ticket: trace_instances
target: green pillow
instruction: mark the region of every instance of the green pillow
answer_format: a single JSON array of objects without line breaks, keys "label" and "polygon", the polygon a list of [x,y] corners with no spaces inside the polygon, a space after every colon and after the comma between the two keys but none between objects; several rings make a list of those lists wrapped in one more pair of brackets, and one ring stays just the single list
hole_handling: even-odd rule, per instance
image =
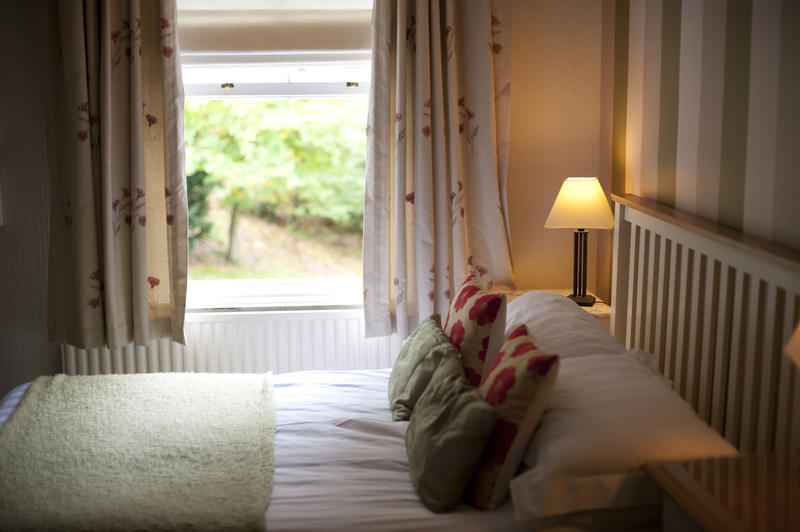
[{"label": "green pillow", "polygon": [[433,374],[443,357],[447,355],[461,356],[459,352],[452,344],[449,339],[441,328],[439,315],[434,314],[421,322],[404,344],[393,366],[389,381],[388,395],[394,421],[408,420],[415,405],[427,386]]},{"label": "green pillow", "polygon": [[426,507],[435,512],[450,511],[457,505],[467,488],[471,477],[484,451],[492,431],[496,417],[496,410],[483,400],[479,392],[466,381],[460,361],[457,357],[448,356],[440,364],[413,412],[406,434],[406,445],[412,484]]}]

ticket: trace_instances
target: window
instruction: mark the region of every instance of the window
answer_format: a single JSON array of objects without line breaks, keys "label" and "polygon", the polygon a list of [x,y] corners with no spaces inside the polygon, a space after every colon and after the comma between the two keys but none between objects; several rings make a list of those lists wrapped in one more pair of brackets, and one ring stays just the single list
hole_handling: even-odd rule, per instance
[{"label": "window", "polygon": [[274,98],[367,97],[370,77],[370,51],[315,51],[311,52],[238,53],[181,53],[184,86],[187,99],[232,98]]},{"label": "window", "polygon": [[[338,303],[360,304],[361,253],[369,52],[250,53],[182,54],[185,94],[185,132],[190,234],[190,307],[196,306],[199,293],[207,303],[200,306],[264,306],[264,297],[288,306],[294,292],[296,300],[331,301],[331,290],[335,284]],[[256,279],[219,285],[205,280]],[[219,303],[219,297],[228,298],[228,304]],[[336,284],[321,278],[337,278]],[[214,293],[215,304],[207,304]]]}]

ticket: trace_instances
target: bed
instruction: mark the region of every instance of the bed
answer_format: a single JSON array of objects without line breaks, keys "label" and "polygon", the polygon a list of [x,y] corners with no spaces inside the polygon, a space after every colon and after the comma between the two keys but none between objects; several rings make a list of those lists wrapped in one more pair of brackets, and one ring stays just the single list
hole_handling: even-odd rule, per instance
[{"label": "bed", "polygon": [[[451,530],[454,525],[463,530],[514,529],[513,513],[510,504],[496,512],[481,512],[466,506],[443,519],[421,505],[409,481],[404,439],[405,422],[392,423],[386,393],[390,370],[370,370],[354,372],[310,371],[273,375],[273,384],[277,405],[277,427],[275,441],[275,469],[271,499],[265,516],[266,530]],[[0,407],[0,423],[4,422],[24,393],[26,385],[13,390]]]},{"label": "bed", "polygon": [[[512,301],[499,312],[500,348],[519,341],[521,325],[540,352],[558,354],[558,371],[550,382],[539,368],[537,395],[528,402],[541,404],[528,434],[511,444],[518,461],[501,467],[514,475],[500,492],[491,485],[491,510],[478,510],[464,501],[448,512],[433,512],[422,501],[417,456],[407,448],[406,437],[413,420],[392,420],[396,409],[421,410],[426,387],[422,385],[414,404],[391,397],[398,380],[392,369],[349,372],[314,371],[272,375],[276,414],[271,496],[261,525],[268,530],[495,530],[658,529],[660,493],[639,466],[648,461],[727,455],[754,450],[791,452],[800,449],[800,387],[797,370],[779,355],[797,320],[800,260],[788,250],[764,267],[764,250],[742,250],[741,239],[724,232],[706,241],[705,224],[628,195],[616,198],[613,338],[595,320],[564,297],[534,290]],[[28,383],[12,391],[0,404],[0,434],[27,391]],[[498,372],[511,357],[499,355],[484,362]],[[455,316],[444,316],[439,327],[444,331],[454,328]],[[429,358],[422,357],[409,366],[415,371]],[[470,485],[464,500],[480,497]],[[736,262],[735,253],[746,255],[746,267]],[[426,377],[433,383],[442,362]],[[721,329],[702,326],[712,321],[724,325]],[[520,426],[531,423],[531,407]]]}]

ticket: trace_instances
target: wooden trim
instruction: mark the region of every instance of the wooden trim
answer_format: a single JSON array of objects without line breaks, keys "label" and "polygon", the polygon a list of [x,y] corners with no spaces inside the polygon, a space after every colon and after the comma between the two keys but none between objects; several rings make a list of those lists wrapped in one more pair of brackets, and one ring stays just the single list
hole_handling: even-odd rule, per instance
[{"label": "wooden trim", "polygon": [[689,515],[695,521],[709,531],[744,532],[744,528],[729,515],[716,499],[698,484],[690,473],[681,467],[680,463],[669,462],[671,463],[648,463],[644,466],[646,471],[658,483],[659,487]]},{"label": "wooden trim", "polygon": [[649,199],[626,193],[627,194],[611,194],[612,201],[626,206],[715,241],[739,250],[744,253],[756,255],[781,267],[795,272],[800,273],[800,251],[795,250],[718,224],[710,220],[687,213]]},{"label": "wooden trim", "polygon": [[621,343],[625,344],[625,324],[629,323],[627,298],[628,292],[627,280],[629,276],[628,252],[630,244],[630,225],[624,222],[623,209],[621,205],[615,205],[615,229],[613,234],[614,258],[612,265],[612,291],[611,304],[612,308],[611,325],[611,332]]},{"label": "wooden trim", "polygon": [[796,530],[796,526],[800,521],[800,508],[796,504],[800,491],[800,455],[763,453],[759,454],[693,460],[684,462],[654,462],[645,464],[644,468],[662,490],[665,499],[670,499],[699,526],[707,530],[728,532],[739,530],[762,532],[777,530]]}]

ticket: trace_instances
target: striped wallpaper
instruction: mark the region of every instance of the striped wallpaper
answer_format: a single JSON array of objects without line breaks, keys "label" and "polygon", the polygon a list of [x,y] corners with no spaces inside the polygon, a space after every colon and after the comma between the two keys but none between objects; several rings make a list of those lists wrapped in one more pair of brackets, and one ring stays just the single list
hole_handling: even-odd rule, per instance
[{"label": "striped wallpaper", "polygon": [[616,192],[627,192],[650,198],[757,236],[800,250],[800,0],[617,0],[615,22],[615,75],[612,188]]}]

